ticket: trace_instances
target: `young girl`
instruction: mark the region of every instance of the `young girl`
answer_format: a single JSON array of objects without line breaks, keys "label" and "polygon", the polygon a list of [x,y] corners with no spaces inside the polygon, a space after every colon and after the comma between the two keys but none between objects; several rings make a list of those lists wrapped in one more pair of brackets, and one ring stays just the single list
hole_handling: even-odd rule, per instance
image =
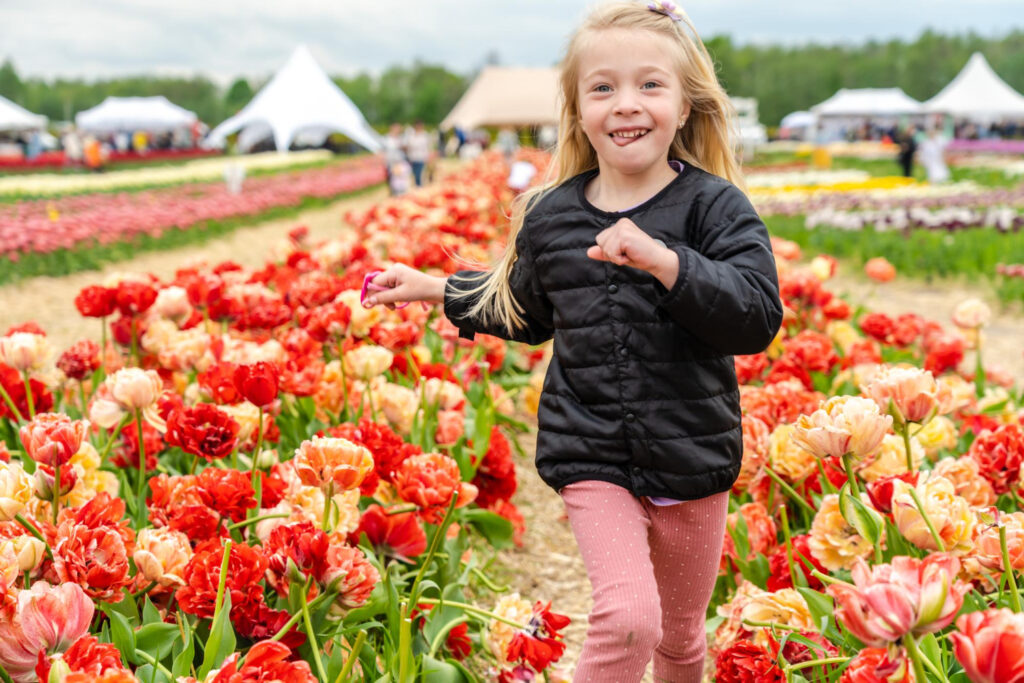
[{"label": "young girl", "polygon": [[536,462],[540,476],[562,496],[593,587],[593,612],[574,681],[639,681],[652,655],[656,680],[699,681],[706,649],[705,614],[718,569],[730,488],[739,473],[742,451],[741,415],[732,355],[760,352],[772,341],[783,319],[775,267],[766,229],[742,191],[730,137],[730,107],[707,52],[686,16],[668,1],[649,4],[619,3],[598,8],[572,37],[561,70],[563,105],[554,184],[519,196],[508,246],[502,260],[489,272],[462,271],[444,280],[397,264],[376,277],[374,284],[388,288],[367,300],[368,305],[417,300],[438,302],[465,338],[481,332],[536,345],[553,337],[555,346],[540,402]]}]

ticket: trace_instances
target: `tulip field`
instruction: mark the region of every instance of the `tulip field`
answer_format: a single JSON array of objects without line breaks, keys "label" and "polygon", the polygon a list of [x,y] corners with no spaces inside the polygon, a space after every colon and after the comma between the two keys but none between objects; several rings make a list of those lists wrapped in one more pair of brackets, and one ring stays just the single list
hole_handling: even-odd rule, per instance
[{"label": "tulip field", "polygon": [[[516,466],[529,467],[528,441],[551,348],[518,345],[484,335],[466,342],[438,307],[365,308],[366,276],[398,261],[440,275],[463,267],[454,258],[485,263],[500,254],[509,221],[508,166],[490,153],[421,190],[347,212],[335,238],[315,242],[301,225],[288,232],[288,247],[251,269],[232,262],[180,264],[172,277],[126,272],[78,290],[73,305],[95,332],[64,346],[55,344],[36,320],[9,321],[0,333],[0,681],[213,683],[379,681],[568,681],[567,637],[569,596],[540,588],[526,595],[502,586],[495,555],[523,544],[526,519],[518,507]],[[1024,400],[1019,379],[995,370],[984,346],[992,310],[978,298],[957,302],[951,320],[932,320],[924,311],[884,314],[830,291],[837,264],[854,262],[879,284],[910,273],[939,277],[942,268],[884,241],[936,237],[933,247],[992,252],[974,271],[954,260],[951,275],[991,278],[1009,301],[1024,278],[1024,255],[1014,236],[1024,224],[1024,187],[934,186],[851,171],[820,172],[782,164],[750,173],[749,193],[771,229],[786,320],[766,352],[735,358],[743,412],[744,462],[732,494],[718,582],[708,616],[708,681],[952,682],[1024,681],[1024,479]],[[380,182],[380,165],[361,162],[256,178],[240,196],[203,184],[0,204],[2,252],[12,270],[41,252],[72,254],[86,241],[98,250],[136,236],[259,211],[306,196],[332,196]],[[525,149],[519,155],[543,171],[548,155]]]}]

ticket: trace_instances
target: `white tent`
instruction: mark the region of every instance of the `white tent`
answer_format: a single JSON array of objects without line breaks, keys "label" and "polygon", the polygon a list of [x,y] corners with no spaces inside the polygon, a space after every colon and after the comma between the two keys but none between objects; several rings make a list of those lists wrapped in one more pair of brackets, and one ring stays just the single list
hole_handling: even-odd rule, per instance
[{"label": "white tent", "polygon": [[523,68],[490,66],[485,67],[442,122],[440,127],[446,130],[456,126],[468,130],[483,126],[504,126],[557,125],[559,120],[558,98],[559,90],[559,71],[554,68]]},{"label": "white tent", "polygon": [[980,52],[975,52],[961,71],[948,85],[935,96],[923,104],[927,112],[950,114],[954,116],[989,120],[1007,117],[1017,118],[1024,117],[1024,96],[1017,92],[997,75]]},{"label": "white tent", "polygon": [[819,117],[834,116],[894,116],[920,113],[921,103],[908,96],[901,88],[859,89],[850,89],[842,88],[828,99],[812,107],[810,111]]},{"label": "white tent", "polygon": [[259,139],[272,134],[278,150],[286,151],[297,135],[322,134],[339,131],[370,151],[380,150],[379,136],[369,125],[359,110],[334,82],[330,80],[304,46],[300,46],[293,53],[288,61],[241,112],[223,122],[212,131],[204,143],[209,146],[221,146],[229,134],[242,130],[241,138],[250,145]]},{"label": "white tent", "polygon": [[90,109],[78,113],[75,118],[76,125],[84,131],[105,132],[125,130],[164,131],[191,126],[197,119],[196,114],[173,103],[162,96],[150,97],[108,97],[100,104]]},{"label": "white tent", "polygon": [[32,130],[45,128],[47,121],[47,117],[34,114],[0,95],[0,131]]}]

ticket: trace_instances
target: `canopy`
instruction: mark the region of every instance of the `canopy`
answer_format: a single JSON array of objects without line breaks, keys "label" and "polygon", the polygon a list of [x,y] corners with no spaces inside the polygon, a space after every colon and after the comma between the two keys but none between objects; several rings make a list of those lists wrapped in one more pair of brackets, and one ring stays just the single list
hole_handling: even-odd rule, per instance
[{"label": "canopy", "polygon": [[173,103],[163,96],[150,97],[108,97],[101,103],[95,107],[78,113],[75,118],[76,125],[82,130],[100,132],[105,132],[125,130],[165,131],[191,126],[197,119],[196,114]]},{"label": "canopy", "polygon": [[957,76],[942,90],[935,96],[923,104],[925,110],[929,112],[949,114],[960,117],[992,119],[1003,117],[1024,117],[1024,96],[1017,92],[997,75],[980,52],[975,52]]},{"label": "canopy", "polygon": [[558,97],[559,93],[559,71],[555,68],[527,68],[490,66],[483,69],[441,124],[441,128],[446,130],[457,126],[463,129],[468,130],[483,126],[512,126],[557,125],[559,121]]},{"label": "canopy", "polygon": [[817,121],[817,116],[811,112],[805,111],[795,111],[783,117],[780,123],[780,128],[804,128],[814,125]]},{"label": "canopy", "polygon": [[34,114],[0,95],[0,131],[32,130],[45,128],[47,121],[47,117]]},{"label": "canopy", "polygon": [[861,89],[850,89],[842,88],[827,100],[811,107],[811,111],[820,117],[833,116],[892,116],[920,113],[921,103],[908,96],[901,88]]},{"label": "canopy", "polygon": [[323,71],[305,46],[298,46],[288,61],[239,113],[223,122],[210,133],[204,144],[212,146],[223,145],[227,136],[241,130],[244,141],[250,144],[272,133],[277,150],[286,151],[298,134],[314,133],[318,135],[335,132],[343,133],[359,145],[372,151],[380,150],[379,136],[368,124],[360,111],[342,91]]}]

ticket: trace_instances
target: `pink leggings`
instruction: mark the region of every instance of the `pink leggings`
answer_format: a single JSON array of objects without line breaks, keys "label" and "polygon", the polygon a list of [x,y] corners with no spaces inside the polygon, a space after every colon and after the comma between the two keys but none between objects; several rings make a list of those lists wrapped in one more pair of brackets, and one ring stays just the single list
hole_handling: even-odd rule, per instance
[{"label": "pink leggings", "polygon": [[640,681],[653,654],[655,680],[685,683],[701,681],[706,649],[705,614],[716,581],[728,507],[728,492],[668,506],[656,506],[646,498],[638,499],[624,488],[603,481],[581,481],[566,486],[560,492],[592,585],[593,604],[588,632],[573,680],[577,682],[604,682],[624,683]]}]

